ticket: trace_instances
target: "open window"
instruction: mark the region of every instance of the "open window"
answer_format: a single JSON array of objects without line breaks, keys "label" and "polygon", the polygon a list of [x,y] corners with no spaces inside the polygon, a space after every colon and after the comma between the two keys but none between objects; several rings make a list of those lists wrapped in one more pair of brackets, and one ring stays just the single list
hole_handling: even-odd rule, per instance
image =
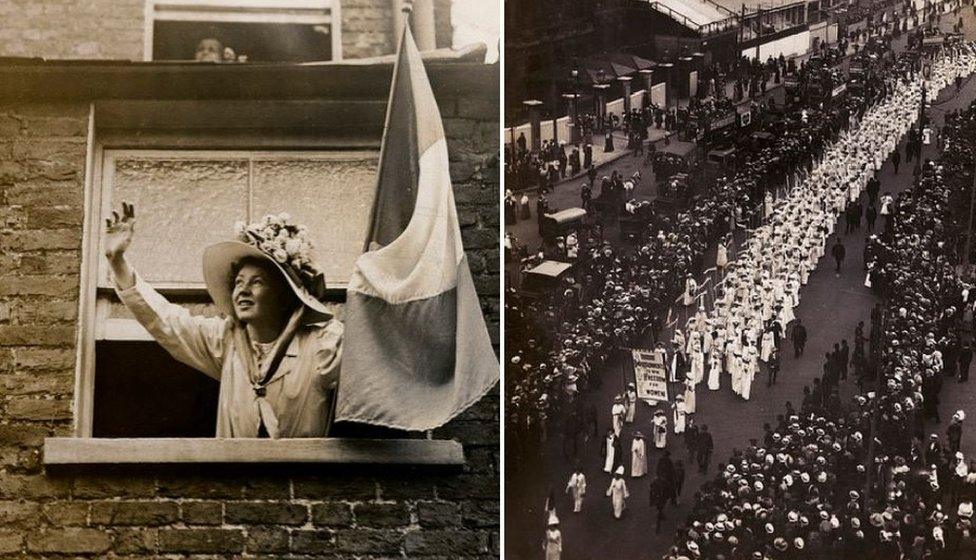
[{"label": "open window", "polygon": [[[138,212],[138,234],[126,255],[139,275],[174,302],[202,315],[215,315],[203,283],[200,259],[205,246],[232,238],[234,221],[254,222],[265,215],[286,212],[310,228],[319,262],[338,303],[363,243],[372,197],[378,155],[370,151],[295,152],[287,151],[133,150],[104,150],[96,183],[100,223],[125,201],[135,204]],[[118,301],[105,258],[99,258],[95,328],[94,399],[91,435],[95,437],[214,437],[218,382],[172,359]],[[98,245],[105,230],[97,228]]]},{"label": "open window", "polygon": [[[233,238],[235,221],[254,222],[266,214],[289,213],[295,222],[307,225],[328,284],[327,303],[341,320],[346,286],[362,248],[375,189],[379,142],[346,136],[341,118],[320,116],[311,120],[321,128],[305,128],[317,103],[280,104],[274,120],[280,129],[225,128],[227,124],[258,123],[268,111],[264,103],[239,102],[231,112],[225,105],[198,102],[104,101],[92,113],[93,130],[98,113],[106,118],[90,142],[86,197],[75,412],[75,437],[46,439],[44,459],[48,465],[107,463],[157,463],[304,462],[457,465],[465,463],[459,442],[430,440],[428,435],[338,424],[327,439],[214,439],[219,383],[171,358],[133,317],[117,297],[102,249],[105,218],[125,201],[135,204],[138,233],[126,254],[138,274],[171,301],[202,315],[216,315],[202,278],[201,258],[205,246]],[[360,103],[342,113],[373,122],[380,109]],[[331,116],[341,107],[326,102],[324,111]],[[356,127],[373,136],[369,125]]]},{"label": "open window", "polygon": [[145,60],[165,61],[284,62],[330,61],[342,59],[340,0],[147,0]]}]

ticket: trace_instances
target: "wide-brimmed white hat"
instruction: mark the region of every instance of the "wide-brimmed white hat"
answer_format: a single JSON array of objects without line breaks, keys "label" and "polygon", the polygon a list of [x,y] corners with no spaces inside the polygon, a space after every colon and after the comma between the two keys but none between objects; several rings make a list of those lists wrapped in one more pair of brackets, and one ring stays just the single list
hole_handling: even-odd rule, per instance
[{"label": "wide-brimmed white hat", "polygon": [[560,524],[558,517],[555,511],[554,510],[549,512],[548,521],[547,525],[551,526],[555,526]]},{"label": "wide-brimmed white hat", "polygon": [[[308,243],[304,236],[304,227],[288,224],[289,217],[284,214],[278,216],[267,216],[263,221],[248,225],[237,223],[238,240],[217,243],[206,248],[203,255],[203,270],[206,287],[218,310],[231,317],[235,316],[232,298],[232,272],[235,265],[245,258],[254,258],[271,263],[281,274],[295,295],[306,308],[303,323],[325,322],[333,317],[321,299],[326,286],[324,276],[310,260],[304,251],[286,250],[285,241],[294,241],[293,245],[308,247]],[[265,232],[285,231],[286,238],[267,239]]]}]

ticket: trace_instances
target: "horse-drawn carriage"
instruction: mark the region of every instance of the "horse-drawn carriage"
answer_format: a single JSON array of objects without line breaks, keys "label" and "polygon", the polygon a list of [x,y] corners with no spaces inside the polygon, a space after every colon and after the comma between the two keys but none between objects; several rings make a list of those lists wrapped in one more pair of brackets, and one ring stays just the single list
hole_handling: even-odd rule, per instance
[{"label": "horse-drawn carriage", "polygon": [[565,237],[570,233],[575,232],[579,238],[583,231],[588,229],[589,225],[587,221],[587,211],[582,208],[574,207],[544,215],[541,234],[545,243],[553,243],[557,237]]}]

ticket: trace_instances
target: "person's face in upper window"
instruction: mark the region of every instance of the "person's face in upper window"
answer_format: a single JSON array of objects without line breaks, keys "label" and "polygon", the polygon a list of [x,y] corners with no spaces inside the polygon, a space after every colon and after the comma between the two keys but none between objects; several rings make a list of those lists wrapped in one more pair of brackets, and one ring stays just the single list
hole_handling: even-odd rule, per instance
[{"label": "person's face in upper window", "polygon": [[195,61],[200,62],[222,62],[223,48],[219,40],[212,38],[205,38],[198,43],[195,54]]},{"label": "person's face in upper window", "polygon": [[243,265],[235,277],[232,292],[232,299],[235,313],[240,320],[246,323],[252,321],[260,321],[281,315],[288,304],[287,297],[289,288],[279,274],[275,274],[259,266],[250,263]]}]

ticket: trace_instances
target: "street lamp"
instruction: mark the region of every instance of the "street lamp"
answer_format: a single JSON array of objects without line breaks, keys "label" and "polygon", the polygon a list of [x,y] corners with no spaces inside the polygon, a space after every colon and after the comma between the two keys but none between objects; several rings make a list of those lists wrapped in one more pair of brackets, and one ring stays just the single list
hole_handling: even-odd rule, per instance
[{"label": "street lamp", "polygon": [[594,112],[596,116],[596,127],[599,132],[603,132],[604,128],[604,115],[602,106],[604,90],[609,87],[605,84],[606,76],[604,68],[597,69],[596,78],[596,83],[595,88],[598,92],[595,98],[596,107]]},{"label": "street lamp", "polygon": [[582,131],[578,129],[582,120],[578,116],[580,109],[579,99],[580,95],[579,86],[579,69],[574,67],[571,71],[571,76],[573,80],[573,96],[571,105],[572,109],[571,119],[573,121],[570,123],[572,132],[570,141],[575,143],[580,140]]}]

